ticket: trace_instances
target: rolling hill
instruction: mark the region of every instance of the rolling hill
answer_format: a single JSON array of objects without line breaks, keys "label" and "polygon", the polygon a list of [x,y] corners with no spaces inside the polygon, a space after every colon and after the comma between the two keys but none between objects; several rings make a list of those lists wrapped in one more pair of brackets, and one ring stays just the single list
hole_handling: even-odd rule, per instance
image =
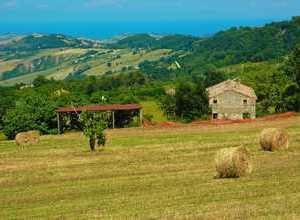
[{"label": "rolling hill", "polygon": [[154,61],[169,55],[171,51],[167,49],[133,50],[129,48],[119,49],[109,49],[100,45],[99,42],[79,39],[70,38],[60,35],[43,36],[41,35],[33,35],[9,41],[7,38],[0,48],[0,85],[13,85],[17,83],[29,83],[38,76],[41,75],[58,80],[75,77],[80,77],[86,75],[93,75],[98,76],[106,74],[118,74],[127,71],[137,69],[140,63],[146,60],[150,61]]},{"label": "rolling hill", "polygon": [[[241,27],[219,32],[212,36],[204,38],[180,35],[156,36],[149,34],[139,34],[127,36],[111,41],[102,42],[84,39],[79,39],[57,34],[48,35],[34,34],[27,36],[7,36],[0,38],[0,85],[13,85],[17,83],[30,83],[36,76],[41,75],[59,80],[88,75],[101,76],[105,74],[111,75],[136,70],[141,66],[146,67],[140,71],[159,79],[167,79],[179,74],[201,73],[211,66],[222,68],[229,66],[250,63],[272,62],[276,59],[283,57],[300,42],[300,17],[293,17],[290,21],[274,22],[261,27]],[[226,68],[233,71],[231,75],[240,75],[234,69]]]}]

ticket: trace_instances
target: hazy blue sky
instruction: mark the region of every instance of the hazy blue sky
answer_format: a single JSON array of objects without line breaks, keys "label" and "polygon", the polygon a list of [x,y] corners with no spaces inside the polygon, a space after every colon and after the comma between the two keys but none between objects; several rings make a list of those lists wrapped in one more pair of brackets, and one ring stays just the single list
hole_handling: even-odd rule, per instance
[{"label": "hazy blue sky", "polygon": [[200,20],[204,21],[211,20],[244,20],[267,19],[285,19],[295,15],[300,15],[300,0],[0,0],[0,22],[13,21],[84,21],[124,21],[128,20],[133,21],[182,20]]}]

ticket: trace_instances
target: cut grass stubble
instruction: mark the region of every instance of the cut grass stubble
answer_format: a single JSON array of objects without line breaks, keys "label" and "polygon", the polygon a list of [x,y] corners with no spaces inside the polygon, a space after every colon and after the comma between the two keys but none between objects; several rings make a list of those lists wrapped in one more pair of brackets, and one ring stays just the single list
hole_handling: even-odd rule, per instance
[{"label": "cut grass stubble", "polygon": [[[300,218],[300,161],[299,116],[294,118],[271,122],[258,122],[247,124],[220,126],[190,126],[178,128],[157,128],[114,130],[108,131],[109,144],[103,152],[90,153],[88,149],[88,140],[76,132],[59,136],[43,136],[40,143],[21,151],[16,148],[14,141],[0,141],[0,219],[58,218],[71,219],[88,219],[92,218],[111,219],[143,219],[147,218],[180,219],[184,218],[191,219],[242,219],[257,218],[272,219],[276,218],[293,219]],[[228,147],[240,146],[242,144],[250,150],[254,169],[251,175],[238,179],[214,179],[215,171],[214,156],[218,150]],[[261,129],[268,126],[286,128],[290,136],[290,147],[288,151],[270,152],[259,151],[259,140]]]}]

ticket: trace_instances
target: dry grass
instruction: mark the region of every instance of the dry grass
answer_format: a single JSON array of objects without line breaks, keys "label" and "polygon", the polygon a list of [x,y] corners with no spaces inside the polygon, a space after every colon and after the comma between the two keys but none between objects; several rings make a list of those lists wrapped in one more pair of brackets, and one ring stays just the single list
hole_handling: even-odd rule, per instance
[{"label": "dry grass", "polygon": [[[189,126],[177,128],[163,128],[129,129],[108,131],[109,141],[105,150],[93,153],[88,152],[88,142],[81,134],[73,133],[60,136],[43,136],[40,144],[30,147],[25,151],[20,151],[13,142],[8,141],[0,142],[0,219],[105,219],[275,219],[300,219],[300,145],[300,118],[294,117],[289,119],[270,122],[258,122],[247,124],[220,126]],[[245,146],[251,151],[254,169],[251,175],[238,179],[214,179],[215,171],[214,156],[219,149],[241,145]],[[283,152],[264,152],[259,149],[259,138],[261,130],[268,126],[286,128],[290,136],[290,148]]]},{"label": "dry grass", "polygon": [[40,138],[40,134],[39,131],[27,131],[29,132],[25,132],[19,133],[17,134],[15,140],[16,144],[19,146],[31,145],[38,144]]},{"label": "dry grass", "polygon": [[260,143],[263,150],[269,151],[284,150],[288,148],[288,143],[289,145],[288,139],[288,135],[284,130],[275,128],[266,128],[268,129],[264,129],[261,134]]},{"label": "dry grass", "polygon": [[237,147],[233,148],[224,148],[217,152],[215,159],[217,175],[216,177],[221,178],[238,178],[250,174],[252,171],[251,157],[249,152],[247,148],[241,147]]}]

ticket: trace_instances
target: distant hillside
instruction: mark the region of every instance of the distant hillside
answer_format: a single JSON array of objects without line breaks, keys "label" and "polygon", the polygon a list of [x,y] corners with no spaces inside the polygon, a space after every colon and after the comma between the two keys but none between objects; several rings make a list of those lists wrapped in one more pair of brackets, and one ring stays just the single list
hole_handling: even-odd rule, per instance
[{"label": "distant hillside", "polygon": [[55,34],[48,35],[32,34],[33,35],[26,36],[18,39],[14,39],[14,40],[6,44],[0,44],[0,51],[8,51],[12,52],[25,51],[33,51],[42,49],[61,48],[83,47],[88,48],[94,46],[94,42],[87,40],[83,40],[70,37],[67,37],[63,35]]},{"label": "distant hillside", "polygon": [[[23,82],[28,83],[40,75],[57,79],[66,79],[88,75],[96,76],[121,74],[138,70],[149,76],[158,80],[175,80],[182,76],[200,74],[211,68],[220,68],[237,64],[252,63],[258,63],[275,60],[284,56],[300,42],[300,17],[293,17],[290,21],[274,22],[261,27],[249,27],[233,28],[217,33],[210,37],[204,38],[180,35],[158,36],[147,34],[139,34],[119,37],[110,41],[102,42],[85,39],[80,39],[57,34],[46,35],[34,34],[27,36],[6,36],[0,37],[0,85],[10,85]],[[240,70],[227,74],[236,76],[240,74]],[[261,68],[265,65],[258,65],[254,72],[261,72],[257,68]]]},{"label": "distant hillside", "polygon": [[291,21],[274,22],[261,27],[256,27],[252,28],[248,27],[232,28],[228,30],[217,33],[211,37],[204,38],[200,38],[189,36],[173,35],[157,38],[147,34],[141,34],[127,37],[118,41],[118,42],[110,45],[110,47],[119,48],[166,48],[176,51],[181,50],[189,52],[181,55],[176,59],[191,71],[198,71],[212,64],[218,67],[246,62],[258,62],[271,60],[284,55],[292,48],[300,42],[300,17],[293,17]]},{"label": "distant hillside", "polygon": [[164,49],[183,50],[187,50],[191,49],[192,44],[199,39],[195,37],[182,35],[171,35],[160,37],[155,37],[151,35],[147,34],[140,34],[136,35],[130,36],[120,40],[117,42],[109,45],[109,47],[114,48],[130,48],[137,49],[141,48],[146,49]]},{"label": "distant hillside", "polygon": [[284,55],[295,46],[300,43],[300,17],[294,17],[291,21],[275,22],[261,27],[251,28],[247,27],[237,28],[232,28],[226,31],[220,32],[211,37],[194,42],[192,46],[192,53],[185,57],[181,60],[187,67],[193,69],[202,67],[208,64],[213,64],[219,67],[234,64],[246,62],[257,62],[270,60]]},{"label": "distant hillside", "polygon": [[17,41],[17,40],[22,38],[23,36],[15,34],[0,34],[0,45],[6,45],[13,42]]}]

